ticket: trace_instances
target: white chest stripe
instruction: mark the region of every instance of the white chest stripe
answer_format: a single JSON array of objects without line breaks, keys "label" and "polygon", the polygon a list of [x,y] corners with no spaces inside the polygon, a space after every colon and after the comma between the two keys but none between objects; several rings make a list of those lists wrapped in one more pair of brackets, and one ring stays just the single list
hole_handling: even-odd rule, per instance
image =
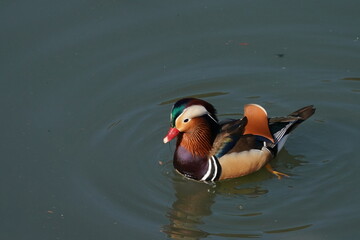
[{"label": "white chest stripe", "polygon": [[213,155],[211,158],[213,165],[215,169],[214,170],[213,176],[211,180],[211,181],[215,181],[214,180],[217,175],[218,169],[215,157]]},{"label": "white chest stripe", "polygon": [[209,159],[208,158],[209,163],[208,164],[208,169],[204,176],[201,178],[201,181],[205,181],[209,176],[211,172],[212,168],[211,160]]},{"label": "white chest stripe", "polygon": [[[213,156],[208,159],[208,169],[204,176],[201,179],[201,181],[214,181],[216,177],[218,174],[218,166],[216,161],[215,156]],[[211,177],[211,179],[208,178]],[[211,175],[213,176],[210,176]]]}]

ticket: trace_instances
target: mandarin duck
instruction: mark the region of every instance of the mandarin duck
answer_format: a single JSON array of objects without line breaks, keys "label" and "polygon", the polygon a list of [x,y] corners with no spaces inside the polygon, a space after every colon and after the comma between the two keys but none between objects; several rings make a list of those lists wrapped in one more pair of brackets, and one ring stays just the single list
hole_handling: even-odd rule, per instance
[{"label": "mandarin duck", "polygon": [[188,178],[196,180],[208,182],[233,178],[244,176],[257,171],[265,166],[267,170],[276,175],[279,179],[286,174],[273,170],[269,163],[281,150],[290,133],[301,123],[314,114],[315,109],[312,105],[304,107],[292,113],[285,117],[268,118],[266,110],[258,104],[247,104],[244,108],[244,118],[219,122],[216,115],[216,110],[213,105],[203,100],[194,98],[185,98],[178,101],[173,105],[170,116],[170,129],[163,140],[166,143],[177,137],[176,148],[174,153],[173,164],[176,170],[181,174]]}]

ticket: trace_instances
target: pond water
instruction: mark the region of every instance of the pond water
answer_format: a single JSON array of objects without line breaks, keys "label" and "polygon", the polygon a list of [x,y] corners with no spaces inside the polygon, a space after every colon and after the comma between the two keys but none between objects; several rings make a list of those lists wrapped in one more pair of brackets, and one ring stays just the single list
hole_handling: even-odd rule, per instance
[{"label": "pond water", "polygon": [[[357,185],[360,181],[358,148],[360,132],[360,34],[359,1],[200,1],[36,1],[2,1],[0,10],[1,40],[0,74],[1,84],[1,199],[0,239],[234,239],[249,238],[272,239],[359,239],[360,197]],[[257,102],[266,108],[270,116],[281,116],[312,103],[317,109],[316,114],[297,129],[289,139],[284,149],[271,164],[277,169],[291,176],[280,180],[263,169],[248,176],[211,184],[199,183],[182,178],[172,168],[173,143],[165,145],[161,142],[169,127],[169,114],[172,105],[178,98],[194,96],[211,102],[218,110],[219,118],[241,118],[244,104]]]}]

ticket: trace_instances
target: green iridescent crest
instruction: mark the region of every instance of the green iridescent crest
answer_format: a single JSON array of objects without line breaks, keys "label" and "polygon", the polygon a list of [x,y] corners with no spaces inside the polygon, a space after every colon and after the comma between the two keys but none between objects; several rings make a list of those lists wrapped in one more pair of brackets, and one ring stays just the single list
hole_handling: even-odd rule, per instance
[{"label": "green iridescent crest", "polygon": [[185,107],[185,105],[175,106],[175,104],[171,112],[170,119],[171,127],[175,127],[175,122],[178,116],[184,111]]}]

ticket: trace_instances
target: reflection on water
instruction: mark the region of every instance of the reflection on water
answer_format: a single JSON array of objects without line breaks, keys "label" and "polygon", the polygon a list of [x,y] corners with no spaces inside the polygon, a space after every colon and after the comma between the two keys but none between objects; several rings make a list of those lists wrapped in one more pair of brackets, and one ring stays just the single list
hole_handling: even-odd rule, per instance
[{"label": "reflection on water", "polygon": [[343,78],[342,80],[355,81],[360,81],[360,78],[358,77],[345,77],[347,78]]},{"label": "reflection on water", "polygon": [[[204,223],[203,218],[212,214],[211,208],[215,201],[216,194],[224,194],[228,195],[237,194],[247,195],[250,197],[255,197],[267,193],[268,191],[257,186],[252,188],[242,188],[239,186],[237,181],[226,181],[226,183],[216,183],[208,184],[185,179],[177,180],[173,178],[176,199],[167,214],[169,221],[168,225],[163,226],[162,230],[170,239],[197,239],[204,238],[210,235],[215,236],[241,238],[252,238],[261,236],[256,234],[246,234],[242,233],[236,234],[214,233],[206,232],[200,229],[202,224]],[[246,214],[248,215],[242,215],[249,217],[263,214],[261,213]]]},{"label": "reflection on water", "polygon": [[210,93],[198,94],[186,96],[180,98],[176,98],[165,101],[160,103],[159,105],[165,105],[174,103],[182,98],[205,98],[217,96],[224,95],[228,94],[228,92],[208,92]]},{"label": "reflection on water", "polygon": [[[262,236],[263,234],[278,233],[301,230],[310,227],[311,223],[306,225],[273,230],[267,230],[259,229],[257,233],[244,233],[244,230],[239,230],[239,233],[232,234],[226,233],[207,232],[201,229],[206,217],[212,215],[212,207],[216,202],[216,196],[243,196],[249,198],[257,198],[269,193],[269,189],[264,189],[260,184],[273,176],[263,169],[255,173],[247,176],[214,183],[208,183],[198,182],[184,178],[176,174],[173,176],[172,180],[176,198],[171,207],[165,215],[169,220],[168,224],[163,226],[161,231],[167,234],[170,239],[199,239],[204,238],[210,235],[214,236],[230,238],[257,238]],[[272,164],[281,170],[286,169],[290,170],[297,166],[300,166],[303,162],[298,160],[299,156],[292,156],[284,149],[281,155],[281,163],[275,160]],[[260,212],[251,212],[233,216],[251,218],[265,214]]]},{"label": "reflection on water", "polygon": [[202,218],[211,215],[211,207],[214,203],[215,191],[213,190],[215,185],[200,183],[190,180],[176,181],[174,178],[173,184],[174,186],[176,199],[172,205],[172,207],[167,214],[169,220],[169,224],[163,227],[162,231],[167,234],[169,238],[176,239],[183,239],[185,238],[196,239],[205,237],[209,234],[201,230],[197,227],[203,223]]},{"label": "reflection on water", "polygon": [[312,224],[308,224],[306,225],[294,227],[283,229],[273,230],[269,231],[265,231],[265,233],[270,233],[268,234],[275,233],[283,233],[287,232],[296,231],[308,228],[312,226]]}]

